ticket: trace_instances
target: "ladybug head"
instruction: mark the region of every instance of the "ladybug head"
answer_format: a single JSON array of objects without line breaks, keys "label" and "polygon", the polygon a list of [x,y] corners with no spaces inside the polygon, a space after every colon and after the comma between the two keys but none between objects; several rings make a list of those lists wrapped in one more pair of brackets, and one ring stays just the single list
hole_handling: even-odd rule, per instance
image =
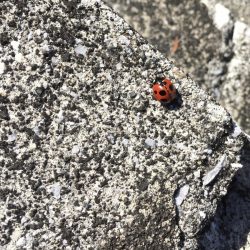
[{"label": "ladybug head", "polygon": [[164,82],[163,82],[165,78],[163,77],[156,77],[155,82],[156,85],[157,83],[161,85],[164,85]]}]

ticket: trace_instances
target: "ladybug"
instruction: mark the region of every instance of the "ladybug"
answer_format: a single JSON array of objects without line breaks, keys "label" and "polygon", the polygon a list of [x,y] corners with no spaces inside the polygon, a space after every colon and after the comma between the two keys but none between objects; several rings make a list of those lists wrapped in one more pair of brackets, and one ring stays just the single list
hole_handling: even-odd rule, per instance
[{"label": "ladybug", "polygon": [[160,78],[160,79],[155,80],[155,82],[153,85],[153,94],[155,99],[162,102],[166,103],[170,103],[171,102],[175,99],[177,95],[177,91],[175,87],[172,82],[168,79],[164,78]]}]

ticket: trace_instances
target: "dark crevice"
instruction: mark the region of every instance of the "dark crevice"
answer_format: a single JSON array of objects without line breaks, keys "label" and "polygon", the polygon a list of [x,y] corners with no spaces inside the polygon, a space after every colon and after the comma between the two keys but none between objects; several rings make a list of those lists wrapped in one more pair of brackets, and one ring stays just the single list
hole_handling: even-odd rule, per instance
[{"label": "dark crevice", "polygon": [[[197,240],[199,245],[199,249],[203,249],[206,250],[215,248],[224,250],[231,249],[239,250],[242,247],[246,245],[248,235],[250,231],[250,214],[245,212],[250,210],[250,203],[248,198],[250,191],[249,181],[250,171],[250,142],[245,138],[245,145],[241,151],[241,158],[240,162],[243,166],[235,175],[228,189],[227,195],[221,199],[221,200],[218,204],[217,209],[214,216],[210,218],[207,225],[201,230],[197,236]],[[216,226],[216,230],[212,229]]]},{"label": "dark crevice", "polygon": [[173,201],[175,208],[175,218],[176,224],[178,228],[180,233],[179,232],[180,239],[179,237],[178,249],[182,249],[184,246],[185,241],[186,239],[185,234],[182,230],[180,226],[180,216],[179,212],[178,207],[176,204],[175,199],[179,192],[180,188],[179,186],[175,191],[173,197]]}]

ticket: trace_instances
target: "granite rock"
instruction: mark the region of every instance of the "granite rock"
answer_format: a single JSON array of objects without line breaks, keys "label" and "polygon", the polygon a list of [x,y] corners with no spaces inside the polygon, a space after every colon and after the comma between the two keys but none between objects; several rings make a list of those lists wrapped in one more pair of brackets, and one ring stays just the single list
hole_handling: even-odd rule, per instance
[{"label": "granite rock", "polygon": [[[106,2],[117,11],[137,30],[162,52],[174,61],[174,63],[190,73],[194,80],[205,90],[224,106],[246,133],[250,134],[249,121],[249,97],[250,93],[248,84],[250,80],[248,67],[249,63],[249,23],[247,15],[249,8],[246,1],[242,1],[226,0],[222,1],[228,8],[223,5],[217,0],[193,0],[189,1],[157,0],[152,1],[132,0],[127,1],[121,0],[111,0]],[[234,38],[240,36],[240,40]]]},{"label": "granite rock", "polygon": [[180,1],[174,0],[128,0],[110,0],[106,3],[111,5],[123,18],[141,34],[152,44],[158,48],[163,54],[173,60],[175,65],[182,68],[191,75],[199,85],[204,87],[205,91],[211,89],[209,83],[208,87],[204,77],[207,73],[209,64],[219,52],[221,41],[221,36],[209,15],[206,5],[199,0]]},{"label": "granite rock", "polygon": [[249,14],[250,12],[250,8],[249,1],[247,0],[243,0],[239,1],[235,0],[221,0],[220,3],[221,3],[227,8],[231,11],[232,11],[233,17],[234,15],[236,19],[249,25],[250,25],[250,18]]},{"label": "granite rock", "polygon": [[217,250],[236,249],[246,250],[249,249],[250,243],[249,233],[250,225],[250,191],[249,193],[250,187],[249,183],[250,171],[250,144],[247,143],[242,151],[241,163],[243,167],[238,171],[228,189],[228,193],[227,194],[218,205],[215,216],[211,220],[207,227],[201,232],[198,240],[200,249],[213,249]]},{"label": "granite rock", "polygon": [[[222,63],[222,56],[215,57],[213,61],[213,66],[211,63],[210,71],[205,78],[209,82],[215,82],[220,83],[216,86],[213,86],[213,91],[217,93],[217,98],[223,106],[227,108],[231,115],[244,130],[248,135],[250,132],[250,102],[249,104],[250,89],[249,85],[250,79],[249,67],[250,57],[249,53],[250,49],[250,26],[245,23],[234,18],[230,10],[220,4],[216,4],[216,1],[212,4],[206,1],[210,14],[213,18],[213,20],[220,30],[222,37],[228,37],[228,39],[222,39],[221,50],[223,57],[227,54],[232,54],[230,60],[225,60],[224,66],[226,70],[218,76],[213,76],[213,72],[215,69],[219,70]],[[219,19],[215,19],[217,15],[221,15],[222,12],[229,17],[223,19],[228,21],[223,23]]]},{"label": "granite rock", "polygon": [[[198,245],[196,239],[206,222],[215,212],[217,204],[226,193],[231,179],[240,167],[241,154],[246,140],[228,113],[162,54],[153,47],[112,10],[100,1],[16,1],[0,2],[1,15],[0,80],[0,184],[0,244],[3,249],[158,249],[195,249]],[[156,76],[164,76],[170,78],[179,91],[178,100],[173,105],[164,106],[152,99],[151,86]]]}]

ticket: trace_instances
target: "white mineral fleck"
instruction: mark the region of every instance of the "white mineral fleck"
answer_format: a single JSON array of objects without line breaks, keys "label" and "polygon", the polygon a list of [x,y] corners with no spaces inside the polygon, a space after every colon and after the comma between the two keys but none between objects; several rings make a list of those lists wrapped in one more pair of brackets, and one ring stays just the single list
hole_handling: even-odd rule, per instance
[{"label": "white mineral fleck", "polygon": [[157,139],[157,146],[159,147],[160,146],[164,146],[165,144],[164,140],[159,139],[158,141]]},{"label": "white mineral fleck", "polygon": [[117,71],[120,71],[122,68],[122,64],[120,63],[119,62],[116,66]]},{"label": "white mineral fleck", "polygon": [[133,157],[133,159],[132,159],[135,165],[138,165],[139,164],[139,160],[138,157]]},{"label": "white mineral fleck", "polygon": [[203,186],[205,186],[209,184],[210,182],[214,180],[214,179],[218,174],[222,168],[226,166],[227,162],[227,158],[226,155],[223,155],[220,160],[218,164],[203,177]]},{"label": "white mineral fleck", "polygon": [[189,191],[189,185],[185,184],[187,185],[185,185],[179,189],[179,190],[175,198],[175,202],[177,206],[180,206],[183,202],[187,195]]},{"label": "white mineral fleck", "polygon": [[200,217],[204,218],[202,219],[206,218],[206,213],[202,212],[204,211],[199,211]]},{"label": "white mineral fleck", "polygon": [[30,142],[28,146],[28,149],[32,151],[32,150],[36,149],[37,145],[35,143],[31,142]]},{"label": "white mineral fleck", "polygon": [[33,129],[33,130],[35,133],[35,134],[39,136],[40,132],[38,125],[37,127],[36,125]]},{"label": "white mineral fleck", "polygon": [[28,218],[24,216],[24,217],[21,218],[21,224],[23,224],[28,221]]},{"label": "white mineral fleck", "polygon": [[105,75],[107,80],[110,81],[112,81],[113,80],[111,74],[110,73],[106,73]]},{"label": "white mineral fleck", "polygon": [[119,35],[118,41],[122,44],[126,45],[127,47],[130,43],[130,40],[126,37],[122,35],[120,37]]},{"label": "white mineral fleck", "polygon": [[5,63],[1,62],[0,63],[0,75],[4,73],[6,66],[5,68]]},{"label": "white mineral fleck", "polygon": [[31,248],[33,241],[33,236],[29,233],[27,233],[26,238],[26,243],[27,249],[31,249]]},{"label": "white mineral fleck", "polygon": [[115,139],[113,135],[112,134],[108,134],[107,137],[107,138],[113,145],[115,143]]},{"label": "white mineral fleck", "polygon": [[42,47],[42,50],[45,54],[45,52],[49,52],[50,50],[49,46],[46,44]]},{"label": "white mineral fleck", "polygon": [[12,142],[16,140],[16,134],[14,132],[10,135],[8,135],[8,139],[7,142]]},{"label": "white mineral fleck", "polygon": [[194,177],[197,178],[195,179],[200,178],[200,170],[196,170],[198,171],[194,171]]},{"label": "white mineral fleck", "polygon": [[226,25],[229,23],[230,19],[230,13],[229,9],[225,8],[222,4],[219,3],[215,5],[214,22],[217,28],[220,30]]},{"label": "white mineral fleck", "polygon": [[30,31],[27,38],[28,40],[32,40],[33,36],[33,33],[34,32]]},{"label": "white mineral fleck", "polygon": [[213,153],[212,149],[208,149],[210,148],[206,149],[203,151],[203,152],[210,155]]},{"label": "white mineral fleck", "polygon": [[143,71],[141,75],[144,77],[147,77],[148,76],[148,72],[147,71]]},{"label": "white mineral fleck", "polygon": [[48,86],[48,82],[44,81],[42,84],[42,85],[46,90]]},{"label": "white mineral fleck", "polygon": [[42,32],[41,29],[37,29],[37,31],[36,29],[34,33],[38,36],[40,36]]},{"label": "white mineral fleck", "polygon": [[155,147],[156,145],[156,141],[153,139],[149,138],[148,137],[145,141],[146,146],[151,147]]},{"label": "white mineral fleck", "polygon": [[233,169],[239,169],[243,167],[243,165],[239,163],[232,163],[231,165]]},{"label": "white mineral fleck", "polygon": [[23,58],[23,55],[21,53],[17,53],[15,56],[15,60],[19,63],[22,62]]},{"label": "white mineral fleck", "polygon": [[80,149],[78,145],[74,145],[71,152],[73,153],[71,154],[75,154],[79,153]]},{"label": "white mineral fleck", "polygon": [[175,145],[177,149],[184,150],[188,149],[187,148],[187,146],[183,143],[176,143]]},{"label": "white mineral fleck", "polygon": [[82,39],[75,38],[75,41],[76,45],[81,44],[83,42]]},{"label": "white mineral fleck", "polygon": [[221,120],[226,114],[225,109],[219,106],[214,103],[213,104],[212,102],[207,104],[207,110],[210,115],[210,121],[215,122],[221,121]]},{"label": "white mineral fleck", "polygon": [[129,140],[125,138],[122,140],[122,142],[126,147],[129,143]]},{"label": "white mineral fleck", "polygon": [[19,49],[19,42],[17,41],[12,41],[11,44],[12,48],[16,51],[20,50]]},{"label": "white mineral fleck", "polygon": [[59,60],[58,59],[57,57],[52,57],[51,61],[52,63],[52,65],[57,65]]},{"label": "white mineral fleck", "polygon": [[240,127],[239,126],[235,126],[232,136],[235,138],[239,136],[241,133],[242,132]]},{"label": "white mineral fleck", "polygon": [[80,44],[75,47],[75,51],[77,55],[81,55],[85,56],[87,52],[87,47]]},{"label": "white mineral fleck", "polygon": [[213,153],[212,149],[207,149],[207,153],[211,155]]},{"label": "white mineral fleck", "polygon": [[61,188],[60,183],[56,183],[54,184],[53,184],[51,188],[51,192],[52,192],[55,199],[59,199],[60,198],[60,194]]},{"label": "white mineral fleck", "polygon": [[64,119],[63,111],[61,109],[58,114],[58,121],[57,119],[58,123],[61,123]]},{"label": "white mineral fleck", "polygon": [[234,26],[233,41],[234,43],[238,43],[240,40],[244,39],[245,35],[245,33],[247,30],[247,25],[245,23],[238,21],[236,21]]},{"label": "white mineral fleck", "polygon": [[16,246],[19,247],[23,247],[24,246],[26,242],[25,237],[22,237],[18,239],[16,243]]}]

